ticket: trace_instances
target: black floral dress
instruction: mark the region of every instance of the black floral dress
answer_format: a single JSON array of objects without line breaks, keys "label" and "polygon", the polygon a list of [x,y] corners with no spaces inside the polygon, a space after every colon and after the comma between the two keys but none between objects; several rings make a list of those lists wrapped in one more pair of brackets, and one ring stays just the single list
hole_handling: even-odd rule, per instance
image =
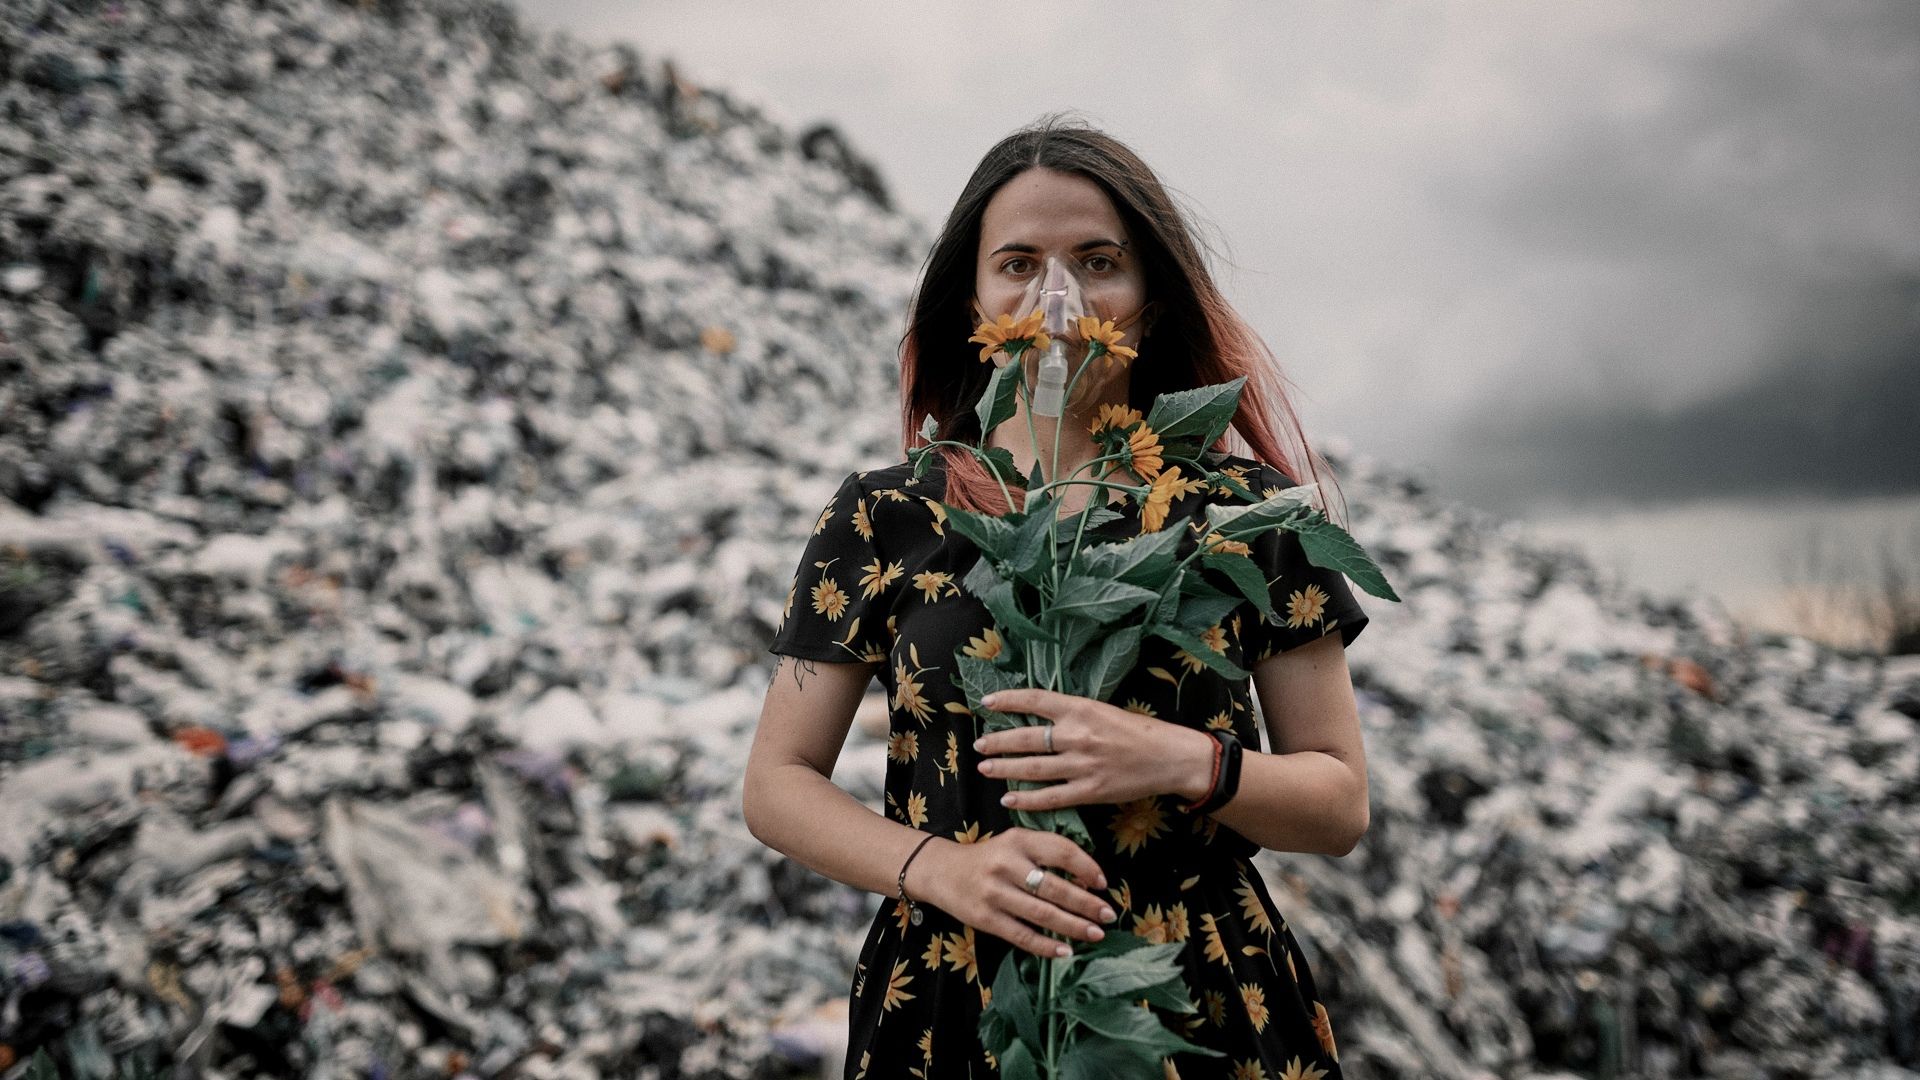
[{"label": "black floral dress", "polygon": [[[910,827],[970,844],[1014,826],[1010,811],[998,803],[1008,785],[977,772],[976,725],[953,678],[955,652],[991,659],[1004,645],[984,605],[959,585],[980,554],[974,544],[944,527],[944,470],[937,461],[916,481],[909,462],[849,474],[822,510],[802,555],[771,652],[816,660],[875,664],[891,700],[884,813]],[[1116,804],[1080,806],[1121,928],[1159,942],[1191,942],[1181,956],[1195,1013],[1156,1010],[1170,1028],[1227,1056],[1178,1055],[1165,1060],[1165,1077],[1337,1080],[1341,1075],[1332,1027],[1303,955],[1250,860],[1260,847],[1207,814],[1183,813],[1178,795],[1167,794]],[[998,1068],[976,1033],[994,975],[1012,945],[925,903],[923,923],[913,926],[901,901],[888,897],[865,937],[852,984],[848,1080],[949,1080],[995,1076]],[[1295,534],[1282,530],[1263,533],[1250,545],[1270,584],[1275,620],[1264,621],[1250,602],[1204,636],[1242,668],[1336,630],[1349,645],[1368,621],[1342,574],[1310,565]],[[1228,680],[1165,640],[1149,637],[1110,702],[1129,710],[1199,729],[1230,728],[1251,752],[1263,747],[1249,679]],[[1245,456],[1213,456],[1260,497],[1293,485],[1281,471]],[[1183,528],[1182,555],[1199,539],[1186,522],[1208,501],[1243,501],[1220,486],[1190,492],[1173,503],[1163,528]],[[1129,500],[1119,517],[1089,531],[1117,539],[1140,534],[1139,508]]]}]

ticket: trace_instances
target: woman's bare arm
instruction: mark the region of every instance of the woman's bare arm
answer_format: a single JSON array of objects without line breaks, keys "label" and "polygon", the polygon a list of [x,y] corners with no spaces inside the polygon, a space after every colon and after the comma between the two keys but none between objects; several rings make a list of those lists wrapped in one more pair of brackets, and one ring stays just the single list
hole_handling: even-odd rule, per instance
[{"label": "woman's bare arm", "polygon": [[[900,866],[928,834],[884,817],[830,780],[857,709],[878,665],[862,662],[826,662],[781,655],[770,683],[743,779],[743,815],[754,838],[822,875],[870,892],[894,896]],[[908,867],[906,893],[917,900],[928,898],[925,876],[941,853],[934,850],[957,841],[935,839]]]},{"label": "woman's bare arm", "polygon": [[[1265,848],[1341,856],[1351,852],[1369,825],[1367,771],[1355,699],[1341,635],[1335,632],[1257,663],[1251,673],[1268,726],[1270,752],[1244,751],[1237,794],[1211,816]],[[1211,777],[1212,741],[1202,732],[1184,728],[1190,748],[1187,782],[1178,793],[1189,800],[1202,796]]]}]

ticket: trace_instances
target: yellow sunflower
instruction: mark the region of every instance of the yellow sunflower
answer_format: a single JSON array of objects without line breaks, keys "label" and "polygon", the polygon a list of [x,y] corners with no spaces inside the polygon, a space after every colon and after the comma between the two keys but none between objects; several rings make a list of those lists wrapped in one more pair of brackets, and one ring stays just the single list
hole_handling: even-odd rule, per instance
[{"label": "yellow sunflower", "polygon": [[1244,542],[1226,539],[1223,535],[1217,532],[1210,532],[1203,542],[1207,550],[1211,553],[1230,553],[1244,555],[1251,555],[1250,546]]},{"label": "yellow sunflower", "polygon": [[830,621],[835,621],[845,613],[850,602],[850,596],[840,587],[835,579],[823,576],[811,591],[814,609],[818,613],[823,615]]},{"label": "yellow sunflower", "polygon": [[919,750],[917,732],[905,731],[893,735],[888,739],[887,755],[890,759],[908,764],[917,759]]},{"label": "yellow sunflower", "polygon": [[891,1009],[907,1000],[914,998],[915,994],[906,992],[904,988],[915,976],[903,974],[908,964],[907,960],[901,960],[892,968],[892,975],[883,1002],[883,1012]]},{"label": "yellow sunflower", "polygon": [[960,591],[950,572],[942,571],[923,571],[916,574],[913,579],[914,587],[922,591],[924,602],[932,603],[940,598],[943,592],[948,596],[959,595]]},{"label": "yellow sunflower", "polygon": [[965,655],[973,659],[989,661],[999,658],[1005,647],[1005,642],[997,628],[988,627],[981,636],[971,637],[961,651]]},{"label": "yellow sunflower", "polygon": [[1174,942],[1185,941],[1189,935],[1188,913],[1184,902],[1175,902],[1167,910],[1167,939]]},{"label": "yellow sunflower", "polygon": [[1326,1071],[1304,1063],[1297,1056],[1290,1061],[1280,1080],[1321,1080],[1327,1075]]},{"label": "yellow sunflower", "polygon": [[1132,932],[1157,944],[1167,943],[1170,938],[1166,917],[1162,912],[1160,905],[1155,904],[1147,907],[1143,913],[1136,915]]},{"label": "yellow sunflower", "polygon": [[1099,406],[1098,414],[1089,429],[1090,433],[1097,433],[1106,428],[1125,429],[1143,420],[1143,414],[1138,410],[1124,404],[1108,403]]},{"label": "yellow sunflower", "polygon": [[1016,357],[1029,347],[1045,350],[1052,340],[1041,328],[1044,320],[1043,312],[1037,309],[1018,321],[1008,314],[1002,314],[996,322],[982,322],[976,327],[974,335],[967,341],[983,345],[978,360],[988,362],[995,352],[1005,349],[1011,357]]},{"label": "yellow sunflower", "polygon": [[1114,816],[1111,828],[1117,850],[1127,854],[1135,851],[1166,830],[1164,814],[1158,796],[1147,796],[1120,804]]},{"label": "yellow sunflower", "polygon": [[1125,332],[1115,329],[1115,320],[1102,321],[1093,316],[1081,316],[1078,321],[1078,328],[1083,339],[1090,343],[1097,343],[1100,347],[1098,355],[1106,357],[1110,368],[1115,362],[1115,357],[1122,361],[1134,359],[1137,355],[1137,350],[1120,344]]},{"label": "yellow sunflower", "polygon": [[1289,596],[1287,626],[1294,629],[1321,621],[1324,615],[1325,605],[1330,597],[1315,584],[1309,584],[1304,591],[1295,591]]},{"label": "yellow sunflower", "polygon": [[896,561],[883,567],[880,559],[876,559],[860,569],[865,572],[859,581],[865,596],[870,599],[879,595],[894,581],[904,575],[904,564]]},{"label": "yellow sunflower", "polygon": [[1246,1013],[1256,1032],[1262,1032],[1268,1019],[1268,1010],[1264,1000],[1264,989],[1257,984],[1247,983],[1239,987]]},{"label": "yellow sunflower", "polygon": [[1313,1025],[1319,1041],[1329,1056],[1337,1063],[1338,1055],[1328,1012],[1321,1002],[1314,1001],[1315,1014],[1313,1020]]},{"label": "yellow sunflower", "polygon": [[1141,480],[1154,480],[1159,476],[1163,467],[1162,446],[1157,433],[1144,425],[1129,434],[1128,443],[1129,458],[1127,464]]},{"label": "yellow sunflower", "polygon": [[893,709],[910,713],[923,725],[931,721],[932,715],[931,705],[922,692],[921,682],[914,677],[923,673],[925,669],[910,671],[905,662],[895,659],[895,688],[891,703]]},{"label": "yellow sunflower", "polygon": [[1142,508],[1142,532],[1157,532],[1164,526],[1171,504],[1180,486],[1180,471],[1177,464],[1159,472],[1154,478]]},{"label": "yellow sunflower", "polygon": [[965,972],[967,981],[979,983],[979,974],[973,927],[969,925],[963,925],[963,930],[945,936],[945,961],[951,969]]},{"label": "yellow sunflower", "polygon": [[1225,997],[1223,992],[1216,990],[1207,990],[1203,992],[1203,1003],[1209,1020],[1217,1027],[1225,1026]]}]

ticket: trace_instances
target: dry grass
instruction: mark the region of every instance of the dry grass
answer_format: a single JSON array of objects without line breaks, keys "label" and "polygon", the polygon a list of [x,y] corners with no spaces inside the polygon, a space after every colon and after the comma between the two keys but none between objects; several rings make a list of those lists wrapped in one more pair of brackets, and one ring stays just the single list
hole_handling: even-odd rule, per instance
[{"label": "dry grass", "polygon": [[1809,528],[1806,541],[1794,555],[1781,559],[1782,603],[1788,625],[1775,627],[1841,647],[1865,649],[1890,655],[1920,654],[1920,532],[1884,532],[1871,553],[1837,550],[1818,529]]}]

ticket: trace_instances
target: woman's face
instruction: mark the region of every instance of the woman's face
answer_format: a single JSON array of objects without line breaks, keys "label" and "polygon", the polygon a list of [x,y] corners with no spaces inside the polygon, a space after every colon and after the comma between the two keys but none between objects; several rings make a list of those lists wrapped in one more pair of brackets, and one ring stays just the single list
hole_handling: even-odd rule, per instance
[{"label": "woman's face", "polygon": [[[1027,314],[1017,309],[1030,286],[1043,275],[1048,256],[1056,256],[1080,273],[1086,310],[1116,323],[1136,313],[1147,301],[1144,275],[1120,215],[1101,187],[1083,176],[1037,165],[1015,176],[996,192],[984,209],[976,268],[975,297],[990,317]],[[1145,319],[1127,328],[1121,344],[1137,347]]]}]

